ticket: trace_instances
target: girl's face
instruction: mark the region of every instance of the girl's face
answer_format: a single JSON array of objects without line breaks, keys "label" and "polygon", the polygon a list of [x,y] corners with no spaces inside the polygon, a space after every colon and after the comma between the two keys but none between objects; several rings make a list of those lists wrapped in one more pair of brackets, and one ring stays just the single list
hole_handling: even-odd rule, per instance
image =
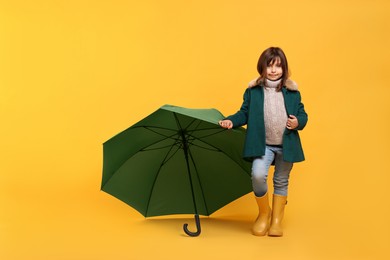
[{"label": "girl's face", "polygon": [[267,65],[267,76],[266,74],[267,79],[272,80],[277,80],[282,77],[283,73],[283,70],[281,64],[280,58],[276,58],[275,60],[271,61],[271,63]]}]

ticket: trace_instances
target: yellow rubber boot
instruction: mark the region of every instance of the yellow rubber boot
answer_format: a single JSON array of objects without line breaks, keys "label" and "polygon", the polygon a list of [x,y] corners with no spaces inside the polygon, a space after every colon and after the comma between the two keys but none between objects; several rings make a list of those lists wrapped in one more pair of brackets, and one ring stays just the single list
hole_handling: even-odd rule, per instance
[{"label": "yellow rubber boot", "polygon": [[281,224],[283,219],[285,206],[287,202],[287,196],[285,196],[274,194],[273,197],[272,216],[271,221],[271,225],[268,232],[268,235],[278,237],[283,236],[283,231],[282,226]]},{"label": "yellow rubber boot", "polygon": [[256,197],[256,201],[258,205],[259,210],[259,214],[256,220],[252,229],[252,233],[257,236],[263,236],[267,233],[269,226],[271,214],[271,210],[269,204],[268,193],[267,193],[261,197]]}]

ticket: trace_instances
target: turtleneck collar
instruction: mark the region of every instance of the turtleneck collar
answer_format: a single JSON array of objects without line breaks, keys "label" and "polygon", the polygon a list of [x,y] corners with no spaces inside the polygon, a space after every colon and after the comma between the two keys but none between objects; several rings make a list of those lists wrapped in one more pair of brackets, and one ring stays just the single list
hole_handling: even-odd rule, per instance
[{"label": "turtleneck collar", "polygon": [[273,88],[277,88],[281,82],[282,80],[282,78],[279,79],[274,81],[272,80],[266,79],[266,87]]}]

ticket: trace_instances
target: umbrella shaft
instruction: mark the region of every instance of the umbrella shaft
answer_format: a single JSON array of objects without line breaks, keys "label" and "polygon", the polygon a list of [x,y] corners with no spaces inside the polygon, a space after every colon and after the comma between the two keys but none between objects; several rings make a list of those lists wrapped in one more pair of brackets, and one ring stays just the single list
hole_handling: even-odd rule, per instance
[{"label": "umbrella shaft", "polygon": [[182,140],[182,146],[186,162],[187,170],[187,171],[189,178],[192,196],[195,213],[197,216],[198,214],[197,207],[196,203],[194,190],[193,185],[192,177],[190,168],[189,149],[188,142],[185,133],[185,131],[181,130],[180,133]]}]

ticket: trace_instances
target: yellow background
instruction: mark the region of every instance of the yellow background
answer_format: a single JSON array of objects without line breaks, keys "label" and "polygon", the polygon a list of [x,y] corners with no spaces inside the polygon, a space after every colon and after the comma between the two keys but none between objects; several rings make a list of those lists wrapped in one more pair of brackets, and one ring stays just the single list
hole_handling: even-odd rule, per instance
[{"label": "yellow background", "polygon": [[[209,0],[185,1],[173,0],[111,1],[95,0],[17,0],[0,1],[0,259],[327,259],[389,259],[390,206],[389,135],[389,118],[390,2],[386,0],[301,0],[257,1]],[[216,108],[226,115],[234,113],[241,104],[243,92],[248,82],[257,76],[256,67],[258,56],[268,46],[281,46],[288,57],[293,79],[299,84],[310,122],[301,134],[307,161],[294,165],[285,217],[285,236],[281,238],[255,237],[249,232],[256,215],[256,205],[251,194],[245,196],[208,217],[202,217],[202,235],[196,238],[185,237],[181,225],[187,221],[194,228],[192,216],[168,217],[146,219],[130,207],[100,190],[102,162],[102,143],[165,104],[197,108]]]}]

